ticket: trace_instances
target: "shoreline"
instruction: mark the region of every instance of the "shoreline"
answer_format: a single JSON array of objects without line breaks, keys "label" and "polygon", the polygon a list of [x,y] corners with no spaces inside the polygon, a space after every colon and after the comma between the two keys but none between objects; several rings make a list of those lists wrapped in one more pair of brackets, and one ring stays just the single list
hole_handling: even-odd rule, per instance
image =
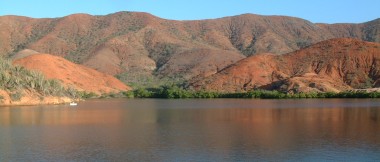
[{"label": "shoreline", "polygon": [[31,106],[48,105],[60,105],[67,104],[74,101],[76,102],[81,101],[83,100],[72,100],[71,98],[65,97],[46,97],[42,100],[34,98],[23,98],[19,101],[13,101],[7,100],[7,101],[0,104],[0,107],[4,107],[23,106]]},{"label": "shoreline", "polygon": [[49,96],[42,99],[34,96],[26,96],[22,97],[19,101],[12,101],[9,96],[2,98],[1,101],[0,107],[15,106],[27,106],[50,105],[60,105],[67,104],[74,101],[75,102],[83,101],[86,99],[98,99],[102,100],[107,99],[286,99],[333,99],[380,99],[380,92],[376,91],[356,91],[334,92],[313,92],[305,93],[303,92],[291,94],[277,91],[268,91],[262,90],[246,92],[236,93],[209,92],[203,91],[190,91],[178,88],[170,89],[171,88],[157,91],[153,90],[149,91],[145,89],[143,91],[142,89],[124,92],[116,93],[103,94],[99,96],[89,96],[74,100],[68,97],[59,97]]}]

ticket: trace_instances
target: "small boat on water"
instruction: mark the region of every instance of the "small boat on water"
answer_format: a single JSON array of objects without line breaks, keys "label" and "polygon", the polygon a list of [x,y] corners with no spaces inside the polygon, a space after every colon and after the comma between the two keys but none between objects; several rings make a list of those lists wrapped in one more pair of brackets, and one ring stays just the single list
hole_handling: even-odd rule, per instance
[{"label": "small boat on water", "polygon": [[79,105],[75,102],[72,102],[71,101],[70,106],[76,106]]}]

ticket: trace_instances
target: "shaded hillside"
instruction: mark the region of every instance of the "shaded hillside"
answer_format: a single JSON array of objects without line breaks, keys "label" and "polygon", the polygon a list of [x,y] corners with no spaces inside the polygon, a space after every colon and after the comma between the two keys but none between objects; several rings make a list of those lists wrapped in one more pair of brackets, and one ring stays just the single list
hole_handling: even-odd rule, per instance
[{"label": "shaded hillside", "polygon": [[[369,41],[379,41],[379,20],[361,24],[314,24],[308,21],[296,18],[279,16],[263,16],[247,14],[243,15],[210,20],[188,21],[176,21],[161,19],[146,13],[123,12],[102,16],[95,16],[83,14],[77,14],[55,19],[36,19],[14,16],[0,16],[0,54],[11,56],[23,50],[27,49],[43,53],[52,53],[66,58],[70,60],[112,75],[119,74],[125,75],[128,82],[141,82],[140,76],[149,77],[155,76],[160,78],[164,77],[186,79],[201,75],[209,75],[224,67],[229,63],[234,63],[243,57],[266,52],[277,54],[284,54],[312,44],[321,41],[337,37],[353,37]],[[223,57],[225,60],[216,62],[209,65],[209,60],[219,60]],[[187,60],[197,60],[195,65]],[[208,67],[200,71],[199,67]],[[182,73],[173,73],[178,71]]]},{"label": "shaded hillside", "polygon": [[42,72],[48,79],[54,79],[58,80],[63,83],[66,87],[70,86],[80,91],[93,92],[98,94],[105,93],[125,91],[130,90],[130,88],[115,78],[109,75],[101,73],[95,70],[79,65],[75,64],[60,57],[47,54],[37,54],[29,56],[14,61],[14,64],[16,64],[26,68]]},{"label": "shaded hillside", "polygon": [[198,90],[234,92],[245,91],[256,89],[278,90],[288,92],[330,91],[337,92],[345,90],[378,87],[380,86],[380,44],[361,41],[355,39],[341,38],[339,39],[333,39],[321,42],[301,50],[283,55],[263,54],[252,56],[242,60],[235,64],[205,79],[201,78],[193,80],[189,87]]},{"label": "shaded hillside", "polygon": [[318,24],[316,25],[327,30],[329,35],[332,35],[333,37],[340,38],[349,37],[354,38],[358,38],[366,41],[375,42],[380,42],[380,18],[375,20],[360,24]]},{"label": "shaded hillside", "polygon": [[38,72],[34,71],[27,70],[26,68],[19,66],[13,66],[10,61],[0,58],[0,106],[9,105],[27,105],[50,104],[57,104],[69,102],[77,97],[77,90],[70,88],[65,88],[59,81],[55,80],[51,80],[45,79],[44,75]]}]

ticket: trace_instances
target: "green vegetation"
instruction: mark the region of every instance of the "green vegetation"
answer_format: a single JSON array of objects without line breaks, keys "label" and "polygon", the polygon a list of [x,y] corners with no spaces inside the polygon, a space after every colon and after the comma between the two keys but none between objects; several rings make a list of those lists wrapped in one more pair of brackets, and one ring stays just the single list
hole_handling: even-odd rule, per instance
[{"label": "green vegetation", "polygon": [[28,91],[39,94],[41,97],[46,96],[66,96],[75,98],[80,96],[78,91],[71,87],[67,88],[63,87],[59,80],[50,80],[46,79],[41,73],[34,71],[28,70],[23,67],[19,66],[13,66],[11,62],[3,58],[0,58],[0,89],[8,92],[12,100],[16,101],[20,100],[23,96],[23,92]]},{"label": "green vegetation", "polygon": [[14,92],[16,93],[11,93],[10,96],[13,101],[17,101],[21,100],[22,96],[22,92],[18,91]]},{"label": "green vegetation", "polygon": [[99,98],[100,96],[93,92],[89,92],[82,91],[78,92],[77,93],[78,97],[84,99]]},{"label": "green vegetation", "polygon": [[270,99],[281,99],[314,98],[380,98],[380,92],[344,92],[336,93],[332,92],[310,93],[300,93],[290,94],[277,91],[258,90],[246,92],[238,93],[224,93],[216,92],[196,91],[186,90],[177,86],[162,86],[158,88],[138,88],[132,91],[119,93],[120,94],[113,94],[103,95],[102,98],[115,97],[140,98],[159,98],[174,99],[197,98],[247,98]]},{"label": "green vegetation", "polygon": [[162,87],[168,85],[179,85],[184,84],[185,80],[180,76],[167,77],[163,77],[161,78],[157,76],[148,74],[142,74],[125,72],[114,76],[121,81],[134,89],[148,88],[149,89]]}]

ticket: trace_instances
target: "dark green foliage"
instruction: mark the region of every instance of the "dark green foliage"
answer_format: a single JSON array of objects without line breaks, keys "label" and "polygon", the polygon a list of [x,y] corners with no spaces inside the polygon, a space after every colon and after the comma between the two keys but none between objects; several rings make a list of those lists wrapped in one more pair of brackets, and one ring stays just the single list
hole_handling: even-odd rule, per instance
[{"label": "dark green foliage", "polygon": [[134,93],[134,97],[141,98],[148,98],[152,97],[152,92],[147,90],[148,89],[141,88],[139,88],[133,91]]},{"label": "dark green foliage", "polygon": [[193,97],[196,98],[219,98],[220,94],[215,92],[197,91],[199,92],[195,92]]},{"label": "dark green foliage", "polygon": [[362,91],[354,92],[349,92],[351,91],[337,93],[331,92],[318,92],[320,93],[314,92],[306,93],[302,92],[293,94],[289,94],[277,91],[258,90],[246,92],[238,93],[224,93],[216,92],[196,91],[186,90],[180,87],[174,85],[170,86],[165,85],[167,86],[162,86],[158,88],[149,88],[145,89],[143,88],[139,88],[133,91],[125,92],[121,93],[123,97],[134,98],[165,98],[169,99],[192,98],[247,98],[270,99],[280,99],[313,98],[380,98],[380,92],[360,92]]},{"label": "dark green foliage", "polygon": [[80,98],[87,99],[96,98],[100,96],[98,95],[93,92],[88,92],[82,91],[84,92],[79,92],[79,94],[78,94]]},{"label": "dark green foliage", "polygon": [[18,91],[15,92],[10,94],[11,100],[14,101],[20,101],[23,96],[22,92]]},{"label": "dark green foliage", "polygon": [[121,92],[123,95],[124,96],[128,98],[134,98],[134,92],[132,91],[124,91],[126,92]]},{"label": "dark green foliage", "polygon": [[[125,97],[130,98],[134,98],[134,91],[123,91],[121,92],[116,93],[114,92],[108,93],[104,93],[100,96],[97,95],[90,98],[123,98]],[[144,98],[146,97],[142,97],[140,98]]]},{"label": "dark green foliage", "polygon": [[183,89],[176,86],[163,86],[159,88],[158,87],[158,91],[154,93],[153,92],[154,96],[152,97],[161,98],[171,98],[169,99],[176,98],[193,98],[194,94],[189,91],[187,91]]}]

